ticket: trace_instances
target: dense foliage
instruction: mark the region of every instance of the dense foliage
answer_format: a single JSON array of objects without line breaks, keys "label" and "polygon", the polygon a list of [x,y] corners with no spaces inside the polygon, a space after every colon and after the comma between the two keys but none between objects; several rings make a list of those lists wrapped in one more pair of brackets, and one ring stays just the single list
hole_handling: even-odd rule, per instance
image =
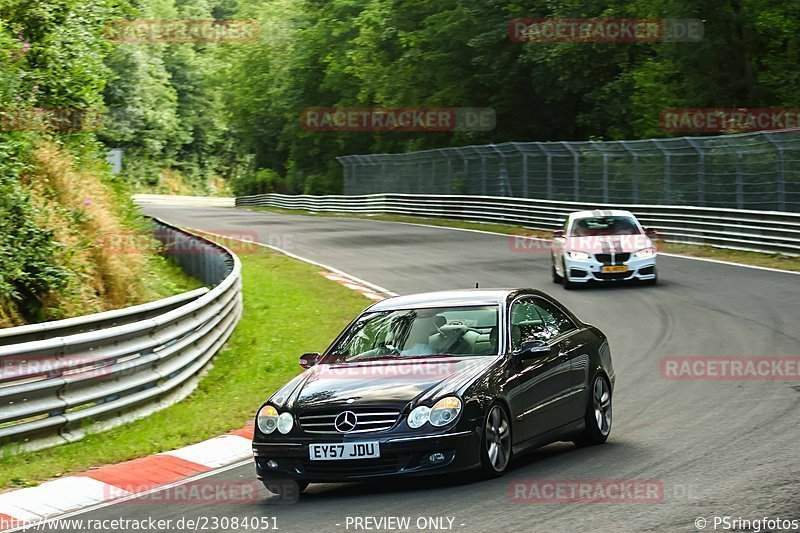
[{"label": "dense foliage", "polygon": [[[769,0],[616,0],[600,3],[583,0],[512,0],[508,2],[459,0],[0,0],[0,109],[42,108],[102,111],[103,127],[97,132],[0,131],[0,301],[39,302],[49,291],[62,290],[69,276],[63,247],[44,221],[43,204],[31,201],[37,170],[35,154],[43,142],[56,143],[80,172],[103,160],[105,146],[124,149],[124,180],[134,189],[213,193],[224,189],[237,194],[273,191],[327,193],[341,191],[341,168],[335,157],[348,154],[394,152],[459,145],[537,140],[628,139],[667,136],[658,125],[661,109],[673,107],[800,107],[800,3]],[[516,18],[697,18],[705,21],[705,38],[699,43],[519,43],[508,38],[508,22]],[[306,131],[300,125],[301,112],[310,107],[490,107],[496,110],[497,124],[493,131],[423,133]],[[259,33],[252,42],[116,42],[105,34],[113,20],[257,20]],[[82,208],[72,206],[73,216],[82,221]]]},{"label": "dense foliage", "polygon": [[[800,3],[775,0],[613,0],[605,3],[582,0],[514,0],[509,2],[457,0],[304,0],[274,0],[266,2],[250,1],[241,3],[240,16],[258,17],[263,23],[260,42],[237,47],[230,75],[225,77],[232,128],[257,166],[270,168],[287,177],[292,190],[318,193],[339,191],[341,171],[335,156],[357,153],[401,152],[416,149],[510,141],[628,139],[669,136],[658,126],[661,109],[673,107],[798,107],[800,99]],[[314,107],[427,107],[493,107],[497,113],[497,128],[490,132],[430,133],[354,133],[308,132],[300,128],[299,117],[303,108]],[[513,18],[697,18],[705,21],[705,38],[699,43],[522,43],[510,41],[507,28]]]}]

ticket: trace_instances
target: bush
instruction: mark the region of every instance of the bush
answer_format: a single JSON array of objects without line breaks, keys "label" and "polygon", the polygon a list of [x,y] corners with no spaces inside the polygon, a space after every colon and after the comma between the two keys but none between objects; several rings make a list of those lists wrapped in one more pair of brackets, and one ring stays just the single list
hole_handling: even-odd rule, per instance
[{"label": "bush", "polygon": [[30,201],[30,196],[20,183],[20,175],[27,167],[29,152],[25,143],[20,141],[0,142],[0,322],[13,323],[42,320],[44,312],[42,300],[48,292],[63,288],[67,283],[68,271],[60,265],[57,257],[62,247],[54,241],[54,231],[39,226],[37,220],[41,218],[41,213]]},{"label": "bush", "polygon": [[265,168],[263,168],[254,173],[248,173],[234,178],[231,182],[231,190],[235,196],[243,196],[256,194],[277,193],[290,194],[294,192],[288,180],[273,170]]}]

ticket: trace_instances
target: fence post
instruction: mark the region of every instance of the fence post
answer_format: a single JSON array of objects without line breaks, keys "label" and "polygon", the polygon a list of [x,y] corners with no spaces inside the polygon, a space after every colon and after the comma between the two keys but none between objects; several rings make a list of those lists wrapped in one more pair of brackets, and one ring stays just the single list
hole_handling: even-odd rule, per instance
[{"label": "fence post", "polygon": [[521,154],[522,158],[521,181],[521,192],[523,198],[529,198],[528,172],[528,156],[527,151],[520,148],[519,143],[513,142],[510,144]]},{"label": "fence post", "polygon": [[777,151],[777,168],[776,185],[777,205],[779,211],[786,211],[785,186],[785,170],[784,151],[782,145],[779,143],[774,141],[771,133],[764,132],[764,135]]},{"label": "fence post", "polygon": [[452,162],[450,157],[448,153],[446,153],[444,149],[438,149],[439,154],[445,159],[446,165],[446,184],[444,188],[445,194],[453,194],[452,185]]},{"label": "fence post", "polygon": [[737,149],[736,154],[736,183],[737,203],[737,207],[742,210],[744,207],[743,175],[741,165],[742,155]]},{"label": "fence post", "polygon": [[698,168],[697,172],[698,180],[698,205],[702,207],[705,206],[705,153],[701,146],[699,146],[695,140],[689,137],[683,137],[698,153]]},{"label": "fence post", "polygon": [[523,198],[529,198],[528,169],[528,156],[527,152],[522,152],[523,159],[522,166],[522,176]]},{"label": "fence post", "polygon": [[573,201],[580,202],[580,191],[579,168],[579,154],[573,149],[569,143],[565,141],[560,142],[573,156]]},{"label": "fence post", "polygon": [[478,153],[481,160],[481,194],[485,197],[487,194],[487,178],[486,159],[484,153],[476,148],[475,149]]},{"label": "fence post", "polygon": [[457,155],[461,157],[463,164],[463,178],[462,182],[465,191],[458,194],[469,194],[468,181],[468,159],[463,153],[461,148],[453,148]]},{"label": "fence post", "polygon": [[638,203],[639,199],[639,181],[638,154],[634,150],[629,147],[625,141],[619,141],[622,147],[631,155],[632,161],[631,181],[632,195],[632,203]]},{"label": "fence post", "polygon": [[335,159],[342,165],[343,177],[343,194],[352,194],[351,183],[350,185],[351,177],[350,166],[348,162],[348,156],[340,156]]},{"label": "fence post", "polygon": [[[499,165],[500,196],[513,196],[513,190],[509,181],[505,154],[496,147],[495,143],[488,146],[490,146],[497,154],[500,160]],[[492,195],[496,194],[493,190]]]},{"label": "fence post", "polygon": [[412,191],[416,194],[424,194],[423,189],[423,185],[424,181],[422,177],[422,163],[419,157],[417,157],[417,163],[416,180],[415,191]]},{"label": "fence post", "polygon": [[665,204],[670,205],[672,204],[671,199],[671,162],[670,155],[662,145],[662,141],[656,139],[652,139],[653,142],[661,151],[664,158],[664,200]]}]

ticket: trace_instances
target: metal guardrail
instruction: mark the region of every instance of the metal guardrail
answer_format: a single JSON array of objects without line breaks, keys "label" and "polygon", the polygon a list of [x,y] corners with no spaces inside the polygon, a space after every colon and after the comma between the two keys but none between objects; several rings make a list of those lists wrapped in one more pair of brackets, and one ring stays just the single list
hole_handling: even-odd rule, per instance
[{"label": "metal guardrail", "polygon": [[519,198],[484,196],[382,194],[355,196],[291,196],[279,194],[265,194],[237,198],[236,206],[268,206],[287,209],[298,209],[316,212],[342,212],[368,214],[386,213],[413,216],[449,218],[469,221],[518,225],[533,229],[552,230],[562,227],[568,212],[587,209],[628,209],[638,216],[643,225],[656,229],[666,242],[707,245],[734,249],[793,255],[800,255],[800,213],[680,206],[644,205],[620,205],[574,202],[565,202]]},{"label": "metal guardrail", "polygon": [[190,393],[207,364],[232,333],[242,313],[241,286],[241,266],[238,258],[225,247],[176,228],[156,219],[155,237],[164,242],[167,251],[185,271],[210,286],[143,305],[69,319],[0,330],[0,443],[23,449],[37,449],[78,439],[90,431],[98,431],[135,419],[172,404]]}]

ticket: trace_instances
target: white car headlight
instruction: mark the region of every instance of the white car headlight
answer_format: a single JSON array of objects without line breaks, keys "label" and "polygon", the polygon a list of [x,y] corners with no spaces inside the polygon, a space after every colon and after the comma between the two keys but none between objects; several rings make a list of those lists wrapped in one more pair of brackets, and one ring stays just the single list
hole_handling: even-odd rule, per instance
[{"label": "white car headlight", "polygon": [[431,424],[437,427],[440,427],[448,424],[456,419],[460,412],[461,408],[461,403],[460,399],[454,396],[443,398],[437,402],[431,410],[429,416]]},{"label": "white car headlight", "polygon": [[257,416],[257,423],[260,431],[266,434],[270,434],[274,432],[277,427],[279,417],[276,408],[270,405],[262,407]]},{"label": "white car headlight", "polygon": [[416,429],[422,426],[429,421],[429,417],[431,409],[426,406],[420,406],[411,411],[408,418],[408,424],[412,429]]},{"label": "white car headlight", "polygon": [[657,252],[655,248],[646,248],[636,251],[634,254],[635,257],[641,259],[646,258],[650,258],[655,256]]},{"label": "white car headlight", "polygon": [[570,258],[571,259],[580,261],[584,261],[589,259],[589,254],[585,252],[579,251],[571,251],[567,252]]},{"label": "white car headlight", "polygon": [[285,412],[280,414],[277,421],[277,425],[278,431],[282,434],[286,434],[290,432],[293,426],[293,417],[290,412]]}]

